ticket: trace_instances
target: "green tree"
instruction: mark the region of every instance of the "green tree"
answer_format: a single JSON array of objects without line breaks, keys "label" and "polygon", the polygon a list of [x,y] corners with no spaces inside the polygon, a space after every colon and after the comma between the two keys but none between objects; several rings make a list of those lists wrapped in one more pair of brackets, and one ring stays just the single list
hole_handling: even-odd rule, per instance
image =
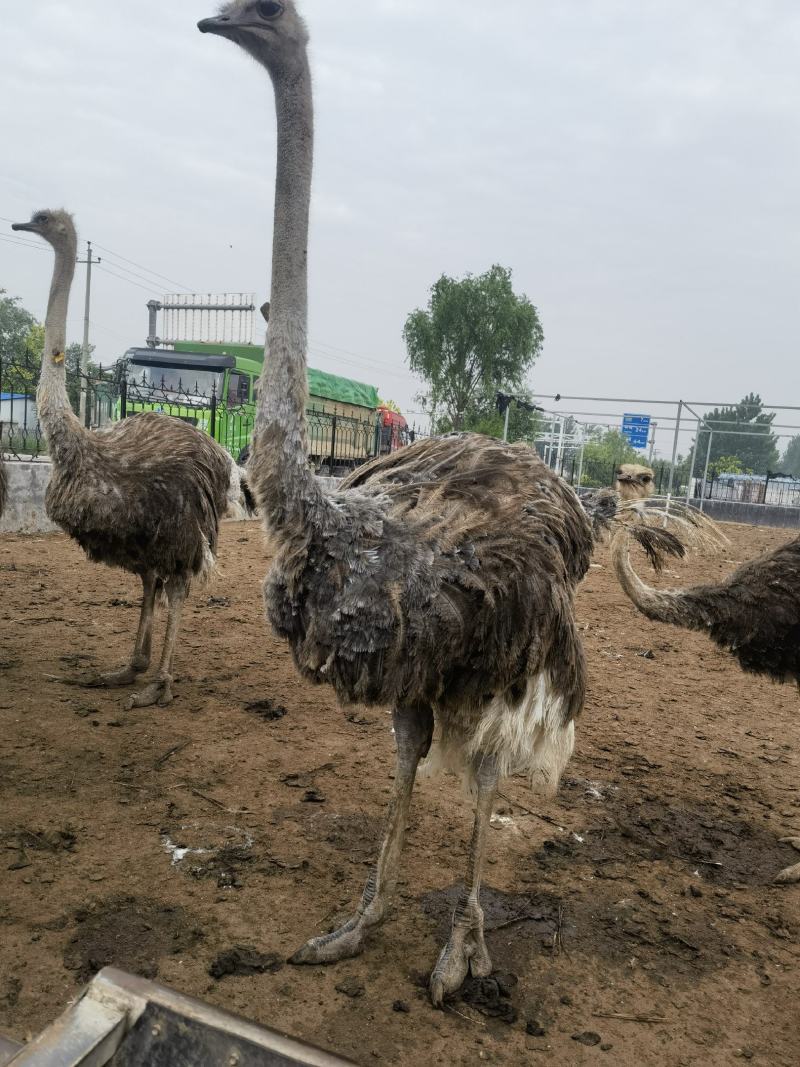
[{"label": "green tree", "polygon": [[709,479],[713,479],[718,477],[723,474],[737,474],[752,473],[744,470],[740,460],[737,456],[723,455],[713,460],[709,465]]},{"label": "green tree", "polygon": [[781,472],[800,478],[800,436],[795,436],[790,442],[784,455],[781,461]]},{"label": "green tree", "polygon": [[587,486],[600,487],[607,487],[613,484],[617,467],[623,463],[635,463],[647,465],[647,459],[645,455],[636,451],[630,444],[628,440],[619,430],[609,429],[599,429],[584,447],[583,484]]},{"label": "green tree", "polygon": [[[777,445],[779,439],[770,431],[776,413],[765,413],[760,395],[751,393],[735,405],[714,410],[706,414],[705,419],[712,430],[727,431],[714,434],[711,449],[711,462],[724,456],[737,458],[743,469],[756,474],[764,474],[776,468],[779,456]],[[695,476],[702,477],[708,449],[708,430],[702,429],[698,437],[694,469]]]},{"label": "green tree", "polygon": [[20,305],[19,297],[10,297],[6,295],[6,290],[0,288],[0,359],[4,361],[18,358],[24,354],[27,337],[32,328],[37,325],[35,317]]},{"label": "green tree", "polygon": [[[481,392],[473,397],[463,415],[460,430],[482,434],[502,439],[505,423],[505,414],[500,413],[497,402],[497,390]],[[540,414],[534,410],[534,404],[529,389],[519,389],[514,394],[515,400],[510,404],[508,438],[509,442],[523,441],[533,444],[543,425]],[[434,425],[434,433],[449,433],[455,429],[451,417],[443,414],[436,419]]]},{"label": "green tree", "polygon": [[428,388],[425,403],[435,418],[439,413],[443,424],[453,430],[463,430],[471,408],[487,414],[486,406],[498,389],[520,392],[526,375],[539,353],[543,343],[543,333],[537,310],[526,296],[515,294],[512,285],[512,271],[496,264],[484,274],[456,279],[444,275],[432,286],[427,310],[418,309],[408,316],[403,332],[410,368],[424,379]]}]

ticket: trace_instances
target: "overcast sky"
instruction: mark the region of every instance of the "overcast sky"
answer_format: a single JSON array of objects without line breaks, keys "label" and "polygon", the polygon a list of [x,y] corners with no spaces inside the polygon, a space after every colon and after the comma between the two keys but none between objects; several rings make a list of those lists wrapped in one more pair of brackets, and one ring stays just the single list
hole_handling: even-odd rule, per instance
[{"label": "overcast sky", "polygon": [[[402,324],[440,274],[480,273],[496,261],[514,269],[515,286],[538,306],[547,340],[530,382],[537,394],[731,401],[754,389],[769,402],[799,403],[800,5],[791,0],[307,0],[301,5],[310,25],[317,114],[317,142],[311,241],[311,365],[368,381],[413,413],[418,385],[405,369]],[[0,284],[43,317],[51,257],[8,239],[8,220],[26,219],[33,208],[66,206],[76,214],[80,235],[195,292],[268,291],[275,145],[272,92],[263,71],[227,42],[198,34],[194,23],[215,9],[201,0],[77,0],[23,4],[0,0],[4,18],[0,46]],[[146,278],[97,272],[93,294],[93,340],[104,363],[145,340],[147,299],[177,288],[101,251],[112,270],[125,266]],[[80,274],[72,296],[68,340],[81,338],[84,291]],[[561,403],[561,410],[595,411],[599,405]],[[800,414],[785,413],[778,422],[800,424]]]}]

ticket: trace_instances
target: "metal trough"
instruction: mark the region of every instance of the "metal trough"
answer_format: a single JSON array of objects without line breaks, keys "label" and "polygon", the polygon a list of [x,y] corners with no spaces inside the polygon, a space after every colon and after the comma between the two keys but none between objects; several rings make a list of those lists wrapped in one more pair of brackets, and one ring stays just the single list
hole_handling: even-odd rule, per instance
[{"label": "metal trough", "polygon": [[107,967],[87,986],[78,1000],[54,1023],[24,1047],[0,1036],[0,1067],[172,1067],[353,1067],[350,1062],[161,986]]}]

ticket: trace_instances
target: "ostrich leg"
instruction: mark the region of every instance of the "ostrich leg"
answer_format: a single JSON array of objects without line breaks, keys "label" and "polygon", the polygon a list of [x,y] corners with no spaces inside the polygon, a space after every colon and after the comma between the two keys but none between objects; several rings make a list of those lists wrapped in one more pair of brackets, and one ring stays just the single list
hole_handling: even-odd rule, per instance
[{"label": "ostrich leg", "polygon": [[[775,882],[779,884],[789,884],[800,883],[800,862],[785,869],[777,875]],[[800,837],[789,837],[782,839],[783,843],[791,844],[798,851],[800,851]]]},{"label": "ostrich leg", "polygon": [[474,828],[470,846],[466,885],[454,913],[450,938],[441,953],[430,978],[430,994],[434,1006],[441,1006],[446,995],[455,992],[461,985],[469,972],[475,977],[483,977],[491,973],[492,963],[485,943],[483,929],[483,912],[479,903],[480,884],[492,809],[498,782],[497,768],[493,758],[485,755],[476,763],[475,772],[477,792]]},{"label": "ostrich leg", "polygon": [[146,707],[154,705],[167,706],[173,699],[171,689],[172,678],[171,669],[183,606],[189,591],[190,579],[174,577],[164,586],[169,605],[168,619],[162,654],[156,679],[131,696],[126,703],[127,710],[136,707]]},{"label": "ostrich leg", "polygon": [[433,728],[433,717],[430,709],[396,709],[393,715],[397,752],[396,772],[393,795],[389,807],[386,832],[378,860],[368,879],[355,915],[336,931],[310,940],[290,958],[292,964],[325,964],[356,956],[362,952],[369,932],[384,921],[395,888],[414,782],[419,762],[429,751]]},{"label": "ostrich leg", "polygon": [[147,572],[141,576],[143,591],[139,622],[133,654],[130,663],[116,670],[100,673],[91,672],[69,679],[70,683],[90,688],[110,688],[126,686],[135,682],[138,675],[147,670],[151,659],[152,628],[155,600],[158,584],[155,573]]}]

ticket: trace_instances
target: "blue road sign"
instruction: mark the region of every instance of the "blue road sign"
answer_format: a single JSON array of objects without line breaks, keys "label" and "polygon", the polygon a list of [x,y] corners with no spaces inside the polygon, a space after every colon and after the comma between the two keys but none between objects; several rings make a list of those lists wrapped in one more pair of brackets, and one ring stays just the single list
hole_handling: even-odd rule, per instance
[{"label": "blue road sign", "polygon": [[622,429],[622,433],[628,440],[632,447],[640,449],[645,449],[648,444],[651,421],[651,417],[647,415],[626,414],[623,418]]}]

